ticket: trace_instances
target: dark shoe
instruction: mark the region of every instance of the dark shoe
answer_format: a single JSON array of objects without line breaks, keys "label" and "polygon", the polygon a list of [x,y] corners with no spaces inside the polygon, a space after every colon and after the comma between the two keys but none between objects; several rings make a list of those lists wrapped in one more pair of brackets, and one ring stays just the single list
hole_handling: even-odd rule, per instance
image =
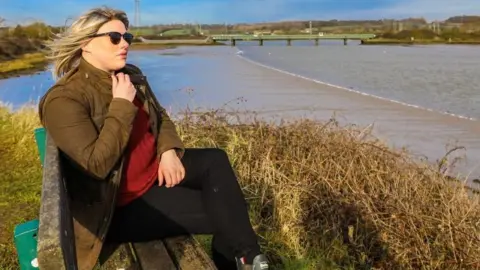
[{"label": "dark shoe", "polygon": [[246,264],[243,259],[244,258],[236,258],[237,264],[237,270],[264,270],[269,269],[269,266],[268,261],[265,255],[261,254],[259,254],[253,259],[253,263],[251,264]]}]

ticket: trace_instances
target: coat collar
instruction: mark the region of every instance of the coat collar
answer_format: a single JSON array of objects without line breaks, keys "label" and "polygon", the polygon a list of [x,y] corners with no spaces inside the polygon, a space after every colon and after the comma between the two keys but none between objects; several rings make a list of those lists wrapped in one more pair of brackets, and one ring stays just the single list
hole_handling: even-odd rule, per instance
[{"label": "coat collar", "polygon": [[85,78],[90,79],[97,79],[99,80],[111,82],[111,74],[108,72],[97,68],[91,64],[82,57],[80,59],[79,67],[79,71],[81,71],[85,77]]}]

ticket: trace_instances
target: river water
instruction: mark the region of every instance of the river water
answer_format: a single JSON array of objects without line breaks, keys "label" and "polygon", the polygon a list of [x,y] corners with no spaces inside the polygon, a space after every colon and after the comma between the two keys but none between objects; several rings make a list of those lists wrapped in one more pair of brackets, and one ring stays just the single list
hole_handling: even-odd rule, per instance
[{"label": "river water", "polygon": [[[352,41],[347,47],[338,42],[325,42],[317,47],[308,42],[294,42],[292,47],[282,42],[266,42],[262,48],[255,43],[237,43],[237,47],[189,47],[160,51],[132,51],[129,55],[129,61],[141,67],[161,101],[172,113],[187,106],[215,108],[219,107],[254,110],[261,115],[278,118],[305,117],[326,120],[333,115],[342,123],[351,123],[365,126],[373,124],[373,132],[393,147],[406,147],[415,155],[427,157],[432,162],[442,157],[450,146],[465,146],[467,151],[458,151],[454,154],[465,159],[450,172],[470,175],[470,179],[480,177],[480,141],[478,137],[480,131],[480,93],[477,89],[480,84],[480,67],[478,46],[360,46]],[[54,83],[47,71],[36,75],[0,80],[0,100],[16,108],[30,102],[34,103]]]}]

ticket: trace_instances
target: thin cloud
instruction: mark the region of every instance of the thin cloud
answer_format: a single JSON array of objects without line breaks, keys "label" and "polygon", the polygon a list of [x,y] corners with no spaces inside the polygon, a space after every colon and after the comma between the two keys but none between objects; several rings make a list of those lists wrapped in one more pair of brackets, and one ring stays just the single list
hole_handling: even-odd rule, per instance
[{"label": "thin cloud", "polygon": [[393,18],[423,17],[428,20],[444,20],[452,16],[463,15],[480,15],[480,0],[407,0],[409,1],[404,1],[392,3],[390,6],[385,6],[381,8],[374,8],[369,10],[353,11],[347,16],[343,16],[340,14],[335,14],[336,18],[351,19],[357,18],[360,19],[366,19],[370,18],[374,19]]},{"label": "thin cloud", "polygon": [[[360,19],[404,18],[413,17],[423,17],[429,20],[446,19],[451,16],[467,14],[480,14],[480,0],[409,0],[403,1],[381,0],[355,0],[345,1],[336,0],[334,5],[332,0],[246,0],[242,1],[224,1],[220,3],[215,1],[200,1],[187,5],[179,5],[161,6],[142,15],[142,22],[146,24],[154,23],[185,22],[219,23],[228,22],[254,22],[288,20],[303,20]],[[319,8],[311,8],[312,4]]]},{"label": "thin cloud", "polygon": [[423,16],[429,19],[445,19],[451,16],[459,15],[476,14],[480,15],[480,0],[412,0],[410,1],[406,1],[402,3],[398,3],[389,8],[378,11],[388,16],[401,16],[405,17],[412,16]]}]

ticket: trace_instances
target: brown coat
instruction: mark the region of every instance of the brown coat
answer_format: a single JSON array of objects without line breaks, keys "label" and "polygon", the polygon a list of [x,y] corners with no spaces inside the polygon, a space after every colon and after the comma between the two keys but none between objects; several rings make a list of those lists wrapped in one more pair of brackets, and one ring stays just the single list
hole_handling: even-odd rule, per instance
[{"label": "brown coat", "polygon": [[[112,96],[110,75],[92,66],[82,58],[78,67],[64,76],[42,97],[39,107],[40,120],[61,152],[62,161],[73,219],[78,266],[80,270],[91,270],[96,263],[108,230],[115,206],[118,188],[122,178],[123,153],[127,145],[132,127],[138,108],[129,101]],[[150,115],[150,123],[156,139],[158,156],[170,149],[176,149],[179,156],[183,155],[184,147],[171,120],[154,95],[141,71],[135,66],[128,64],[121,72],[138,76],[134,84],[137,90],[137,97],[144,103],[144,107]]]}]

